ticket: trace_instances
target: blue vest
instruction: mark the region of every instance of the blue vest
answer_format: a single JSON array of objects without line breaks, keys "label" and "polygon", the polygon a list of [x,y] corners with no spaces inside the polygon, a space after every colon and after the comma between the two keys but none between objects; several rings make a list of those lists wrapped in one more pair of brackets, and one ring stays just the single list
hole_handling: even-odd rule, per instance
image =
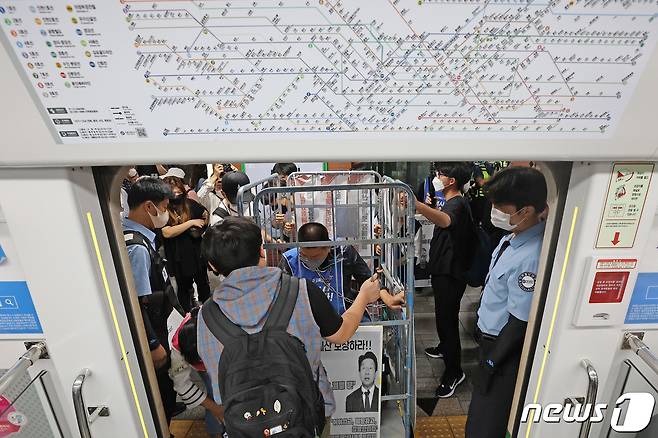
[{"label": "blue vest", "polygon": [[309,280],[325,293],[332,305],[340,316],[346,311],[346,307],[344,299],[343,280],[343,265],[341,259],[322,270],[310,270],[299,258],[299,250],[295,248],[284,253],[283,255],[287,260],[291,269],[293,276]]}]

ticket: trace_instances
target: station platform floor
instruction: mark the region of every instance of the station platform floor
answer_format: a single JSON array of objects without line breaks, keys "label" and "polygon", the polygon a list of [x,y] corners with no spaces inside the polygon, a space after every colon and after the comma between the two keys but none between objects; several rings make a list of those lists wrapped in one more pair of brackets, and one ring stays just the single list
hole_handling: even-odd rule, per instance
[{"label": "station platform floor", "polygon": [[[477,366],[477,345],[473,337],[478,303],[481,289],[467,288],[461,303],[460,316],[460,335],[462,347],[462,367],[467,376],[466,381],[459,386],[452,398],[436,399],[434,393],[444,369],[444,365],[442,359],[431,359],[425,355],[424,349],[438,344],[438,338],[435,323],[433,294],[430,289],[421,290],[416,294],[415,309],[417,396],[417,415],[415,433],[415,438],[463,438],[465,425],[472,392],[472,375]],[[171,432],[176,438],[208,438],[203,420],[203,408],[198,408],[182,414],[172,421]],[[398,409],[394,403],[386,402],[382,409],[382,417],[381,438],[397,438],[405,435]]]},{"label": "station platform floor", "polygon": [[[463,438],[466,420],[466,416],[442,416],[440,417],[430,417],[418,418],[415,431],[415,438]],[[172,425],[171,432],[176,438],[208,438],[203,420],[175,420]],[[402,430],[397,430],[393,431],[389,428],[382,428],[382,437],[403,437]]]}]

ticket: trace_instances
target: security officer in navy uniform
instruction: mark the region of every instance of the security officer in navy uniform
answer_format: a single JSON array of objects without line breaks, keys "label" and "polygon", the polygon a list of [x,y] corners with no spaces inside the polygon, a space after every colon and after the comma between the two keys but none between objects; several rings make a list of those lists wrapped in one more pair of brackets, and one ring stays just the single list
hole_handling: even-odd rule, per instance
[{"label": "security officer in navy uniform", "polygon": [[474,377],[474,388],[466,428],[466,438],[505,438],[531,303],[534,294],[545,225],[543,219],[547,206],[547,188],[544,176],[536,169],[525,167],[510,167],[494,175],[486,185],[487,195],[493,204],[491,219],[495,226],[511,232],[501,240],[493,254],[478,314],[476,340],[479,344],[479,366]]},{"label": "security officer in navy uniform", "polygon": [[129,215],[122,220],[124,236],[141,310],[152,358],[156,371],[161,398],[168,422],[176,412],[176,394],[171,380],[168,375],[170,349],[168,339],[167,320],[177,302],[166,268],[166,264],[156,250],[155,241],[156,235],[154,231],[166,225],[168,221],[167,205],[173,194],[168,184],[156,177],[146,177],[138,180],[133,184],[128,193]]}]

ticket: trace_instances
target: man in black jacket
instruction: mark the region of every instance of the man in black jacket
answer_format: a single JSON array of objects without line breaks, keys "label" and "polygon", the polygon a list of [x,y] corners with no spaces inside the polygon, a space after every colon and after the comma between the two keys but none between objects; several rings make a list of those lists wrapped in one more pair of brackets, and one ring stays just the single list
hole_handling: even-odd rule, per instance
[{"label": "man in black jacket", "polygon": [[435,225],[430,247],[428,266],[434,295],[437,332],[441,344],[425,349],[426,355],[432,358],[442,358],[445,363],[445,370],[436,391],[436,396],[442,398],[452,397],[458,385],[465,381],[466,376],[461,367],[461,343],[459,333],[459,317],[460,303],[467,285],[467,272],[472,264],[477,242],[477,237],[468,202],[463,196],[462,189],[471,177],[471,166],[464,162],[439,162],[434,164],[436,173],[432,183],[436,192],[442,192],[446,202],[439,210],[428,205],[422,200],[416,200],[416,211],[424,216]]}]

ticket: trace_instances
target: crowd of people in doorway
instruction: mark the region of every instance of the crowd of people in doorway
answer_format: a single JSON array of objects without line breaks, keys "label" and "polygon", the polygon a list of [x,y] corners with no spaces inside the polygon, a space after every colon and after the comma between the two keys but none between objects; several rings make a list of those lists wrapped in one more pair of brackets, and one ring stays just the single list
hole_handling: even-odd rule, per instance
[{"label": "crowd of people in doorway", "polygon": [[[322,339],[340,345],[351,338],[362,321],[368,321],[367,306],[378,301],[396,311],[405,305],[405,292],[394,295],[381,287],[377,275],[351,245],[331,246],[327,227],[317,222],[298,224],[284,221],[286,205],[277,205],[276,225],[268,233],[239,212],[253,199],[250,190],[238,196],[239,188],[250,184],[250,178],[231,163],[215,163],[209,173],[204,166],[163,165],[130,167],[120,188],[124,236],[149,347],[167,420],[187,409],[201,405],[207,410],[206,422],[209,435],[262,436],[264,420],[273,425],[270,433],[291,428],[301,431],[298,436],[328,436],[335,405],[332,388],[320,358]],[[532,163],[486,162],[435,162],[416,192],[416,211],[434,224],[427,265],[435,301],[436,323],[440,343],[424,351],[429,357],[445,361],[445,370],[436,390],[436,397],[449,398],[467,377],[462,369],[458,318],[461,300],[467,285],[483,288],[476,329],[480,364],[476,376],[465,436],[472,438],[504,438],[538,269],[547,209],[547,188],[544,176]],[[263,242],[285,242],[292,231],[299,242],[318,242],[317,246],[306,245],[283,252],[276,265],[266,258]],[[271,171],[279,175],[279,185],[285,185],[288,176],[299,169],[292,163],[277,163]],[[371,409],[373,387],[353,395],[350,405]],[[184,319],[171,337],[166,323],[174,308]],[[360,373],[373,373],[371,357],[359,358]],[[340,260],[341,270],[331,269]]]}]

